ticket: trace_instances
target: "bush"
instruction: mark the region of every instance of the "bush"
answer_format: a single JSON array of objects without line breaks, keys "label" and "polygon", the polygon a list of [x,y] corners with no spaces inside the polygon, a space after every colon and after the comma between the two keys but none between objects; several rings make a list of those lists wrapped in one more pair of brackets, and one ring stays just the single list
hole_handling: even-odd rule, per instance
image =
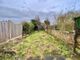
[{"label": "bush", "polygon": [[31,22],[24,22],[22,23],[23,27],[23,36],[25,34],[29,34],[34,31],[34,24]]},{"label": "bush", "polygon": [[29,31],[30,33],[34,31],[34,24],[30,22],[29,25]]},{"label": "bush", "polygon": [[31,22],[32,24],[37,25],[38,24],[36,20],[34,19],[32,19]]},{"label": "bush", "polygon": [[22,23],[23,27],[23,34],[28,34],[29,33],[29,29],[30,25],[26,22],[24,22]]},{"label": "bush", "polygon": [[43,25],[42,27],[41,22],[39,22],[36,20],[32,19],[31,22],[24,22],[22,23],[23,27],[23,35],[32,33],[34,31],[43,30]]}]

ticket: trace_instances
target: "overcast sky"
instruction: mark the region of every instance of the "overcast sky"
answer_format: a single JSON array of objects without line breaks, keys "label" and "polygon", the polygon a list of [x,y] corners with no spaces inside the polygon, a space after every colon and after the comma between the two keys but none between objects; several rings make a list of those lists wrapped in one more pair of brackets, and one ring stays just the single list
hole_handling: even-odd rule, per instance
[{"label": "overcast sky", "polygon": [[76,6],[77,8],[75,9],[80,9],[80,0],[4,0],[0,0],[0,6],[3,6],[17,9],[22,10],[28,10],[32,9],[30,10],[40,11],[47,12],[55,10],[58,11],[67,9],[66,10],[74,9],[71,7],[74,6],[75,2],[76,1]]},{"label": "overcast sky", "polygon": [[[73,9],[78,10],[80,10],[80,0],[0,0],[0,19],[1,21],[3,17],[4,20],[5,17],[8,18],[6,17],[13,18],[15,17],[20,20],[17,21],[20,21],[21,17],[23,20],[23,17],[31,18],[32,16],[32,19],[36,12],[38,12],[44,12],[45,14],[40,13],[40,14],[43,18],[43,15],[47,14],[45,15],[50,16],[48,15],[52,13],[50,12],[58,12],[63,11],[63,12],[71,10],[75,10]],[[26,12],[26,11],[30,11],[30,12]],[[75,5],[75,9],[74,7]],[[33,11],[37,11],[35,12]],[[28,14],[30,13],[30,15]],[[20,18],[17,18],[18,17]]]}]

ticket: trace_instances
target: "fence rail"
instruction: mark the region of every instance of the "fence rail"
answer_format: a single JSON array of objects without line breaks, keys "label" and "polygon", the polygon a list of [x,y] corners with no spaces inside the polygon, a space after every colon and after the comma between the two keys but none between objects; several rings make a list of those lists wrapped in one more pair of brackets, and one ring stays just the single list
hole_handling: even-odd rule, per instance
[{"label": "fence rail", "polygon": [[14,24],[13,22],[9,21],[0,21],[0,42],[3,42],[9,40],[18,36],[22,35],[22,25],[20,24]]}]

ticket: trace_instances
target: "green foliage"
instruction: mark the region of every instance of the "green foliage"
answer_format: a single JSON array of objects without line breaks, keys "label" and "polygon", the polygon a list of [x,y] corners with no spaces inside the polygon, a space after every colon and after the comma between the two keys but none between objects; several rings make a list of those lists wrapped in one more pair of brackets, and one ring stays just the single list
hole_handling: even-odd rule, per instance
[{"label": "green foliage", "polygon": [[[70,52],[68,48],[64,42],[56,39],[52,36],[42,31],[38,32],[35,32],[28,37],[21,43],[14,47],[18,50],[18,55],[21,56],[25,56],[26,53],[28,56],[28,53],[31,52],[30,55],[35,56],[41,56],[45,55],[43,56],[48,55],[56,55],[56,53],[67,57],[70,56]],[[26,52],[27,50],[28,52]],[[35,37],[35,38],[34,39],[34,37]]]},{"label": "green foliage", "polygon": [[26,22],[24,22],[22,23],[23,27],[23,34],[28,34],[29,33],[29,29],[30,25]]},{"label": "green foliage", "polygon": [[[23,40],[22,42],[14,46],[13,48],[16,49],[17,53],[16,51],[16,56],[22,60],[26,60],[24,58],[30,55],[33,57],[35,56],[39,56],[43,57],[47,55],[59,55],[57,54],[62,55],[66,57],[70,57],[70,51],[67,46],[63,41],[56,38],[48,34],[43,31],[38,31],[40,32],[36,31],[34,32],[29,36],[24,39]],[[15,60],[15,56],[11,56],[7,55],[3,54],[5,55],[1,55],[0,59],[3,60]]]},{"label": "green foliage", "polygon": [[34,24],[31,22],[29,22],[29,31],[31,34],[34,30]]},{"label": "green foliage", "polygon": [[50,23],[48,19],[43,22],[47,25],[50,25]]},{"label": "green foliage", "polygon": [[32,32],[33,32],[34,26],[35,25],[31,22],[24,22],[22,23],[23,27],[23,34],[28,34]]},{"label": "green foliage", "polygon": [[75,23],[77,28],[80,29],[80,17],[75,17],[77,18],[73,18],[75,19]]},{"label": "green foliage", "polygon": [[39,30],[37,31],[41,30],[44,30],[43,26],[42,25],[42,24],[38,18],[38,20],[32,19],[31,22],[34,26],[34,30]]},{"label": "green foliage", "polygon": [[37,25],[37,21],[34,19],[32,19],[31,22],[35,25]]},{"label": "green foliage", "polygon": [[[16,55],[18,57],[22,60],[24,60],[24,58],[30,55],[33,57],[38,56],[45,57],[43,56],[50,55],[62,55],[66,57],[70,57],[70,51],[67,46],[63,41],[56,38],[48,34],[43,31],[38,31],[40,32],[34,31],[36,32],[32,32],[34,33],[29,36],[23,39],[22,42],[14,46],[14,50],[15,48],[17,52]],[[14,60],[15,56],[9,57],[8,55],[4,55],[7,56],[5,58],[7,59],[2,58],[5,56],[0,57],[4,60],[11,60],[9,59]]]}]

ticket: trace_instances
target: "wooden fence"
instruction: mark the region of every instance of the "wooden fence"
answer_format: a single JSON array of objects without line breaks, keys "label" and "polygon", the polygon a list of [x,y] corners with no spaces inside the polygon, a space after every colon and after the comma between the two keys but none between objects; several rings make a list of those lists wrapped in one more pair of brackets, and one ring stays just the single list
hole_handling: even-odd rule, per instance
[{"label": "wooden fence", "polygon": [[20,24],[14,24],[13,22],[9,21],[0,21],[0,42],[3,42],[11,39],[19,36],[22,35],[22,25]]}]

